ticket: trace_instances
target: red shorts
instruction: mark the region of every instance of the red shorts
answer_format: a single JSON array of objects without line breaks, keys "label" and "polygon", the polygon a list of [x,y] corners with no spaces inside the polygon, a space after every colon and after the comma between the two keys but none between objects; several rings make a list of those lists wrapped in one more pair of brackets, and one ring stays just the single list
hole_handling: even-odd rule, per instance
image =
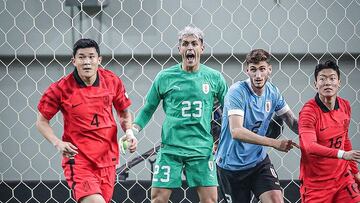
[{"label": "red shorts", "polygon": [[360,194],[358,186],[354,179],[354,177],[349,173],[348,172],[349,177],[345,179],[347,179],[347,180],[335,187],[323,189],[315,189],[307,187],[302,185],[300,188],[301,197],[302,203],[339,203],[337,202],[342,203],[342,202],[347,203],[356,203],[360,202]]},{"label": "red shorts", "polygon": [[76,159],[71,159],[63,164],[64,174],[67,182],[69,186],[72,190],[73,197],[78,203],[81,198],[94,194],[100,194],[104,198],[106,202],[110,202],[112,198],[114,188],[115,180],[115,166],[111,166],[102,168],[98,168],[93,164]]}]

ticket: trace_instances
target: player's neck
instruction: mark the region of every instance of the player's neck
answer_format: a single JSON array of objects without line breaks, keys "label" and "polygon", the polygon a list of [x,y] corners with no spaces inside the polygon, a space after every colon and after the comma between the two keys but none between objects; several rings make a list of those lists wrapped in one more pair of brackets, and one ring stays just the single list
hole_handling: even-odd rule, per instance
[{"label": "player's neck", "polygon": [[319,96],[319,97],[322,102],[329,110],[333,110],[335,106],[336,100],[337,95],[331,96],[332,97],[327,97],[320,95]]},{"label": "player's neck", "polygon": [[200,65],[199,64],[195,66],[190,66],[192,67],[188,66],[185,66],[183,63],[182,65],[182,69],[187,72],[195,72],[199,70]]},{"label": "player's neck", "polygon": [[253,92],[258,96],[261,96],[263,93],[265,88],[265,84],[262,88],[258,88],[252,85],[251,84]]},{"label": "player's neck", "polygon": [[97,76],[97,74],[96,74],[91,77],[81,77],[80,75],[81,80],[88,86],[92,86],[96,80]]}]

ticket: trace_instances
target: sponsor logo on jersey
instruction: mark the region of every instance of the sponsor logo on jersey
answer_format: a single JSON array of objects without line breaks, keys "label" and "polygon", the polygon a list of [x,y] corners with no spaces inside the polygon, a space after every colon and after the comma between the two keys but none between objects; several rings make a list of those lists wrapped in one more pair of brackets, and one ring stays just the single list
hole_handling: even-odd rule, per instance
[{"label": "sponsor logo on jersey", "polygon": [[232,200],[231,195],[227,194],[225,194],[226,202],[231,203],[232,203]]},{"label": "sponsor logo on jersey", "polygon": [[271,101],[269,100],[267,100],[265,106],[265,112],[268,112],[266,113],[270,112],[271,106]]},{"label": "sponsor logo on jersey", "polygon": [[278,177],[275,171],[271,166],[270,169],[271,173],[275,178],[279,178]]},{"label": "sponsor logo on jersey", "polygon": [[206,83],[202,85],[202,89],[205,94],[208,94],[209,92],[210,87],[209,84]]}]

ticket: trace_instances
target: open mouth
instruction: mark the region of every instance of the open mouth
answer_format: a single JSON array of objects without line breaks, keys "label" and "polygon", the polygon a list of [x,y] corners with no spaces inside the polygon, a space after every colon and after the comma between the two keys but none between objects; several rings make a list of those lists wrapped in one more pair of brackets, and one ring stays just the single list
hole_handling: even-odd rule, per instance
[{"label": "open mouth", "polygon": [[186,55],[186,59],[189,61],[194,61],[195,57],[195,54],[191,53],[187,53]]}]

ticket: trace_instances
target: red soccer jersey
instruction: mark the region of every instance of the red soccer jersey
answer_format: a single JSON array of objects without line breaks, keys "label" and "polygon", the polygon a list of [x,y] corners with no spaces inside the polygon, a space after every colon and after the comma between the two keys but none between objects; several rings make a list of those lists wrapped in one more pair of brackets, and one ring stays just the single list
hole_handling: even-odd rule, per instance
[{"label": "red soccer jersey", "polygon": [[350,120],[351,110],[349,102],[339,97],[337,97],[334,109],[330,111],[322,102],[317,94],[314,100],[313,98],[305,104],[300,113],[299,122],[299,129],[301,153],[300,174],[300,178],[305,186],[315,188],[322,188],[322,189],[335,186],[341,181],[340,177],[350,169],[350,164],[353,173],[357,173],[358,171],[356,163],[337,158],[338,149],[348,151],[352,149],[351,143],[348,137],[348,132]]},{"label": "red soccer jersey", "polygon": [[125,88],[120,78],[110,71],[99,67],[97,72],[97,76],[96,80],[92,86],[87,86],[80,78],[76,70],[67,76],[54,83],[46,90],[41,99],[38,106],[38,110],[46,119],[50,120],[59,110],[63,113],[64,129],[62,140],[73,143],[78,149],[78,153],[77,158],[85,158],[100,167],[112,166],[118,163],[117,127],[115,121],[112,111],[112,104],[118,112],[125,109],[132,103],[126,93]]}]

